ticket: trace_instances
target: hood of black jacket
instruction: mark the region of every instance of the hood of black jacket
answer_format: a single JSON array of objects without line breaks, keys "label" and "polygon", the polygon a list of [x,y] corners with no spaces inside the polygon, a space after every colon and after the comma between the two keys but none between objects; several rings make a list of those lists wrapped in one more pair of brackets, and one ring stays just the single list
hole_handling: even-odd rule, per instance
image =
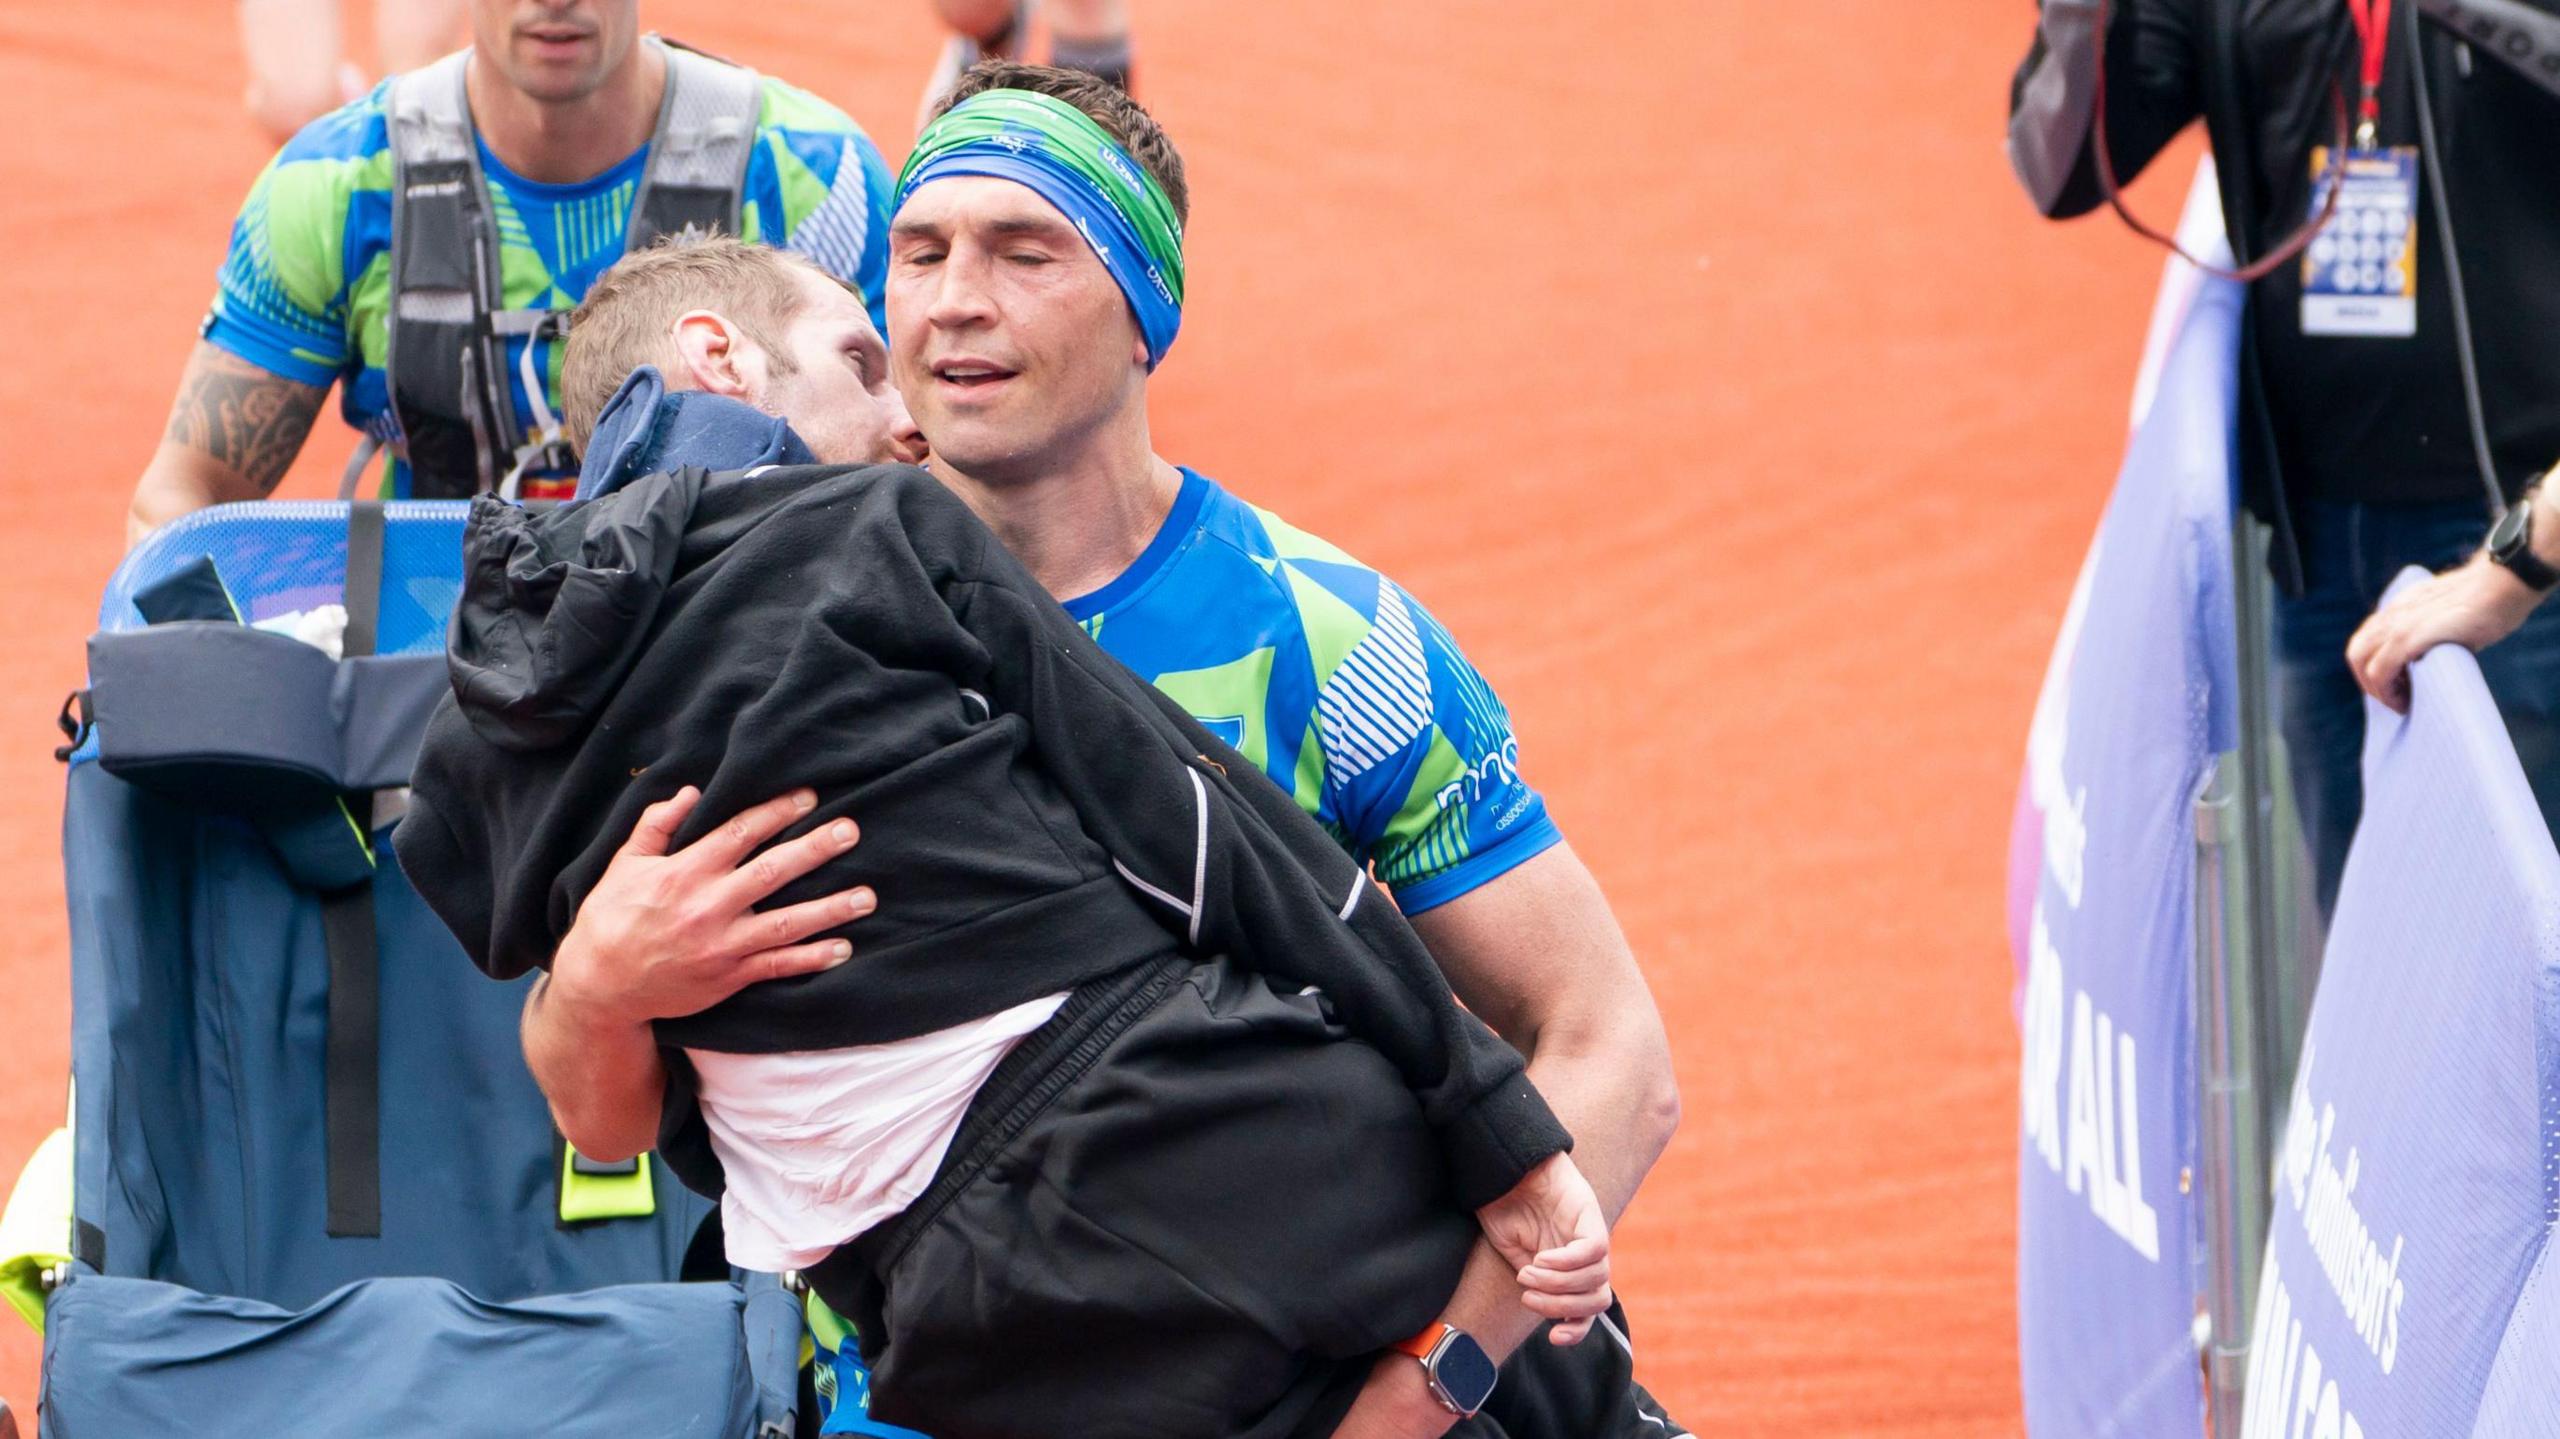
[{"label": "hood of black jacket", "polygon": [[698,467],[645,476],[620,490],[609,502],[583,503],[544,516],[487,495],[474,500],[464,538],[464,579],[447,640],[448,669],[457,706],[477,733],[494,746],[525,753],[575,741],[612,696],[640,649],[673,577],[688,517],[709,475]]},{"label": "hood of black jacket", "polygon": [[711,473],[815,462],[786,422],[733,399],[698,391],[669,391],[657,369],[642,366],[615,392],[590,439],[575,503],[543,515],[488,496],[475,500],[465,532],[464,581],[449,635],[448,664],[457,705],[482,738],[505,749],[528,753],[572,742],[584,733],[627,674],[674,576],[687,525]]}]

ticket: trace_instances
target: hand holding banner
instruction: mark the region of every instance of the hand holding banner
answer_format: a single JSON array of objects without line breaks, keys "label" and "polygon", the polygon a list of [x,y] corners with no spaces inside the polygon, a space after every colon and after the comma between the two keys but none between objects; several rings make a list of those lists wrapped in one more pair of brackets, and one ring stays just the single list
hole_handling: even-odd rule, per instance
[{"label": "hand holding banner", "polygon": [[[2553,985],[2560,972],[2560,861],[2474,658],[2458,647],[2442,646],[2412,667],[2413,705],[2406,718],[2368,701],[2364,815],[2346,867],[2277,1169],[2272,1222],[2259,1291],[2243,1439],[2550,1434],[2556,1409],[2551,1317],[2517,1307],[2543,1254],[2555,1196],[2547,1140],[2560,1117],[2551,1077],[2560,1039]],[[2393,593],[2424,577],[2410,570]]]}]

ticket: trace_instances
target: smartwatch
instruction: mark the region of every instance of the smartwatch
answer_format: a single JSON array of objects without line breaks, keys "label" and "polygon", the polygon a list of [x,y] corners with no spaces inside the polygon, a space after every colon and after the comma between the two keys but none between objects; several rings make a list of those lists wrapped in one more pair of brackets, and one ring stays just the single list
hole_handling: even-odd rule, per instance
[{"label": "smartwatch", "polygon": [[2560,583],[2560,572],[2539,558],[2531,548],[2534,498],[2527,496],[2513,504],[2491,529],[2487,542],[2488,557],[2537,592],[2548,592]]},{"label": "smartwatch", "polygon": [[1417,1335],[1394,1346],[1398,1351],[1411,1355],[1421,1363],[1431,1395],[1446,1409],[1462,1419],[1474,1416],[1493,1391],[1500,1372],[1495,1363],[1471,1335],[1446,1323],[1435,1323]]}]

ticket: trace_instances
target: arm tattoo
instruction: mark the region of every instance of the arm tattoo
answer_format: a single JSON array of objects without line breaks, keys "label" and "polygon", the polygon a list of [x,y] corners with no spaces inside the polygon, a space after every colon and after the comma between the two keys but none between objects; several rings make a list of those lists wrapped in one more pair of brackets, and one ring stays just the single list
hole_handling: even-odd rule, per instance
[{"label": "arm tattoo", "polygon": [[328,390],[287,379],[209,345],[200,345],[186,372],[164,436],[165,442],[195,449],[238,473],[262,496],[273,492],[303,445]]}]

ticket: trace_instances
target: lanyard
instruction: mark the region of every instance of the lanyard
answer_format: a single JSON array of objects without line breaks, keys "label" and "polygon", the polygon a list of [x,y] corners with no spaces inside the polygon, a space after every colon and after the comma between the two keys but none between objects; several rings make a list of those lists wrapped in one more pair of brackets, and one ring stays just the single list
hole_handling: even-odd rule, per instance
[{"label": "lanyard", "polygon": [[2205,274],[2247,285],[2294,261],[2337,212],[2350,137],[2346,106],[2340,87],[2334,81],[2327,87],[2334,129],[2325,169],[2326,195],[2316,214],[2254,260],[2233,270],[2190,255],[2172,235],[2146,223],[2134,214],[2121,195],[2108,132],[2107,39],[2111,26],[2111,0],[2097,0],[2092,49],[2092,150],[2100,193],[2125,225],[2139,235],[2163,247]]},{"label": "lanyard", "polygon": [[2345,0],[2358,34],[2361,52],[2361,88],[2355,142],[2359,149],[2373,149],[2379,112],[2378,95],[2390,38],[2389,30],[2392,0]]}]

